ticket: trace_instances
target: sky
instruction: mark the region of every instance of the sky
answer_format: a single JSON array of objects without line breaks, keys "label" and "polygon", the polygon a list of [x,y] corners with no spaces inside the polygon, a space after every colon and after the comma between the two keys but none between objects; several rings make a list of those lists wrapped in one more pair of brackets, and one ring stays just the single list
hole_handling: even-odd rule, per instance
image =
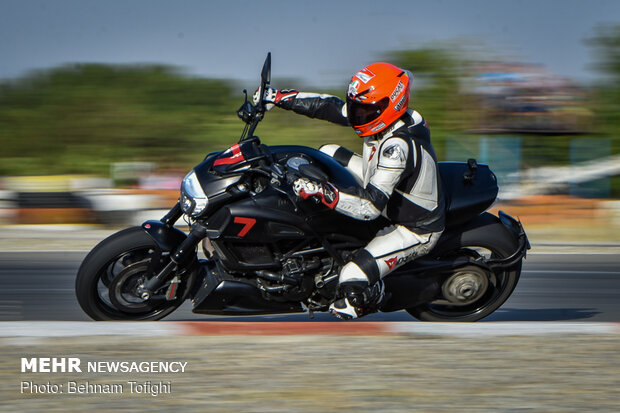
[{"label": "sky", "polygon": [[[391,50],[422,47],[441,42],[463,42],[468,49],[519,62],[541,64],[554,73],[587,82],[597,75],[591,68],[595,56],[583,40],[592,36],[599,24],[620,24],[620,0],[511,0],[430,0],[426,1],[410,0],[278,0],[238,1],[182,0],[169,1],[153,0],[0,0],[0,79],[15,78],[35,69],[43,69],[69,63],[95,62],[120,64],[157,63],[179,66],[191,75],[252,81],[257,78],[267,51],[273,52],[273,79],[297,79],[305,84],[329,87],[346,84],[352,73],[369,63],[381,59]],[[280,87],[296,87],[288,84]]]}]

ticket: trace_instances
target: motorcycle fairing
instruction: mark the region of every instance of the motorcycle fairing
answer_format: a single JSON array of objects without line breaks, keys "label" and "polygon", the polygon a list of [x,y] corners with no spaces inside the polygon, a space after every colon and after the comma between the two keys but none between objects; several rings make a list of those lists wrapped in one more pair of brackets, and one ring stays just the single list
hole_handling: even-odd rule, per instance
[{"label": "motorcycle fairing", "polygon": [[215,155],[212,159],[212,170],[219,174],[226,174],[235,171],[243,170],[248,167],[253,163],[266,157],[264,151],[258,150],[261,144],[257,136],[253,138],[237,143],[225,150]]},{"label": "motorcycle fairing", "polygon": [[245,198],[221,208],[209,218],[207,225],[207,232],[212,244],[223,264],[228,270],[237,271],[250,271],[267,268],[272,269],[280,269],[280,264],[275,255],[283,255],[302,241],[314,238],[312,230],[299,212],[295,212],[294,207],[287,198],[274,191],[267,190],[255,197]]},{"label": "motorcycle fairing", "polygon": [[234,279],[218,267],[212,260],[204,265],[203,279],[200,287],[196,289],[196,294],[192,299],[194,313],[221,315],[236,315],[243,314],[250,315],[303,312],[305,308],[298,302],[279,302],[266,300],[256,286],[249,280],[245,281]]},{"label": "motorcycle fairing", "polygon": [[142,224],[142,229],[150,236],[151,236],[161,250],[165,252],[171,252],[187,238],[187,235],[182,231],[172,226],[166,225],[160,221],[148,220]]}]

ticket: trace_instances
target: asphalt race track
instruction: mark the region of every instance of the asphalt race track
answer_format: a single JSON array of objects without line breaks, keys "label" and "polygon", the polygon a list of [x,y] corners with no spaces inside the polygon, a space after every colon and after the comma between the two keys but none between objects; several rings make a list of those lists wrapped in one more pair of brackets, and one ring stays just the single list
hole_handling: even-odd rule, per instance
[{"label": "asphalt race track", "polygon": [[[597,321],[620,322],[620,254],[575,254],[530,254],[526,260],[520,282],[512,296],[498,311],[484,321]],[[0,252],[0,321],[17,320],[88,320],[87,316],[80,310],[74,295],[74,282],[77,269],[86,252]],[[166,320],[196,320],[200,319],[221,320],[301,321],[310,319],[307,314],[242,317],[208,316],[193,314],[188,302]],[[382,313],[366,316],[367,321],[409,321],[413,320],[405,311],[393,313]],[[332,319],[328,314],[315,314],[315,320],[327,321]]]}]

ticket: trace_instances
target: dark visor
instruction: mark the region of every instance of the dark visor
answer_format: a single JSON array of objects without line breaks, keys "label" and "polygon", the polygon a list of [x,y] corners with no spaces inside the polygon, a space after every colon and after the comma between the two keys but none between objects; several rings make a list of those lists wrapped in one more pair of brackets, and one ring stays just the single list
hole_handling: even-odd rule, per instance
[{"label": "dark visor", "polygon": [[364,125],[378,118],[387,107],[389,103],[389,98],[387,96],[375,103],[364,103],[347,98],[347,116],[351,126],[359,126]]}]

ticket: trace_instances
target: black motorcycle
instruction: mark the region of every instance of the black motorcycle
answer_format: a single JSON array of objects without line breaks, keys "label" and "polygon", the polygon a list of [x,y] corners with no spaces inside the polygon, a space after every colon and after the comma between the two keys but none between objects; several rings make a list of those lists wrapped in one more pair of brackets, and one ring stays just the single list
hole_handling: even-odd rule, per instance
[{"label": "black motorcycle", "polygon": [[[343,187],[358,185],[353,176],[333,158],[311,147],[289,145],[265,146],[253,133],[266,112],[264,102],[252,103],[246,99],[236,114],[247,124],[239,141],[225,151],[211,153],[184,178],[179,201],[160,221],[147,221],[140,226],[122,230],[99,243],[85,258],[77,274],[76,293],[81,308],[94,320],[158,320],[170,314],[187,299],[192,300],[194,313],[244,315],[326,311],[335,297],[340,269],[383,228],[391,224],[383,217],[368,222],[355,220],[332,211],[322,204],[297,198],[292,189],[292,182],[302,176],[318,182],[329,181]],[[439,163],[439,169],[447,204],[447,225],[437,245],[430,254],[400,267],[384,279],[387,299],[380,310],[386,312],[405,310],[420,321],[476,321],[491,314],[506,301],[516,286],[529,243],[521,223],[501,211],[498,216],[485,212],[496,199],[498,188],[495,176],[486,165],[479,165],[471,158],[467,163]],[[262,69],[260,92],[270,83],[271,58],[269,53]],[[175,224],[184,214],[190,225],[188,234],[176,228]],[[197,248],[201,242],[206,259],[198,259]]]}]

